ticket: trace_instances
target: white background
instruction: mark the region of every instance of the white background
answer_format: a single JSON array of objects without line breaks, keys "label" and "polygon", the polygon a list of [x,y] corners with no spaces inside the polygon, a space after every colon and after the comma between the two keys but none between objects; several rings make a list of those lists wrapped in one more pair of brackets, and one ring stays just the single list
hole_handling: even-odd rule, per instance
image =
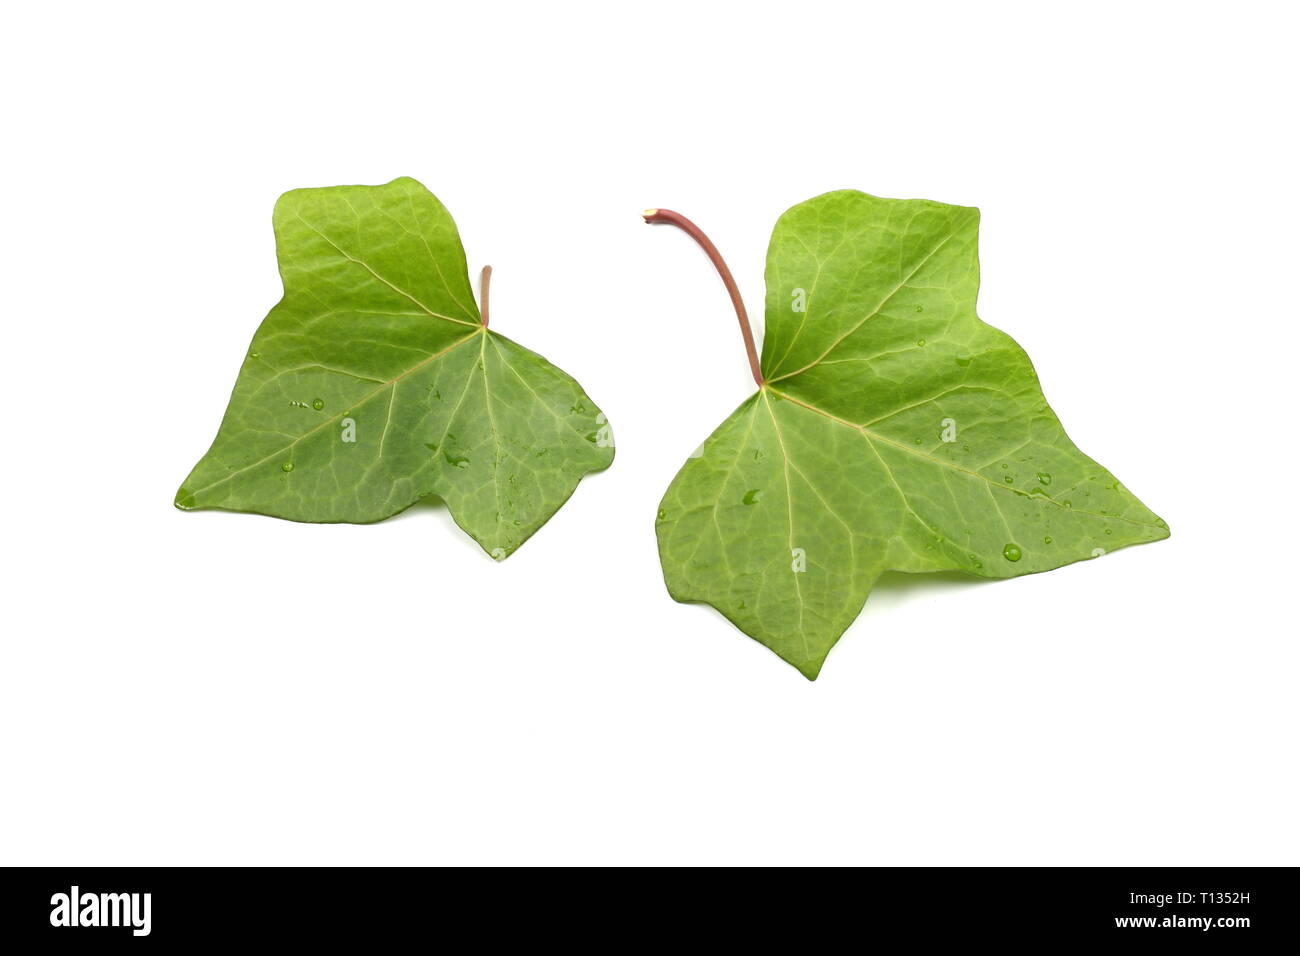
[{"label": "white background", "polygon": [[[20,864],[468,863],[1298,864],[1295,586],[1297,241],[1295,24],[1283,5],[799,3],[485,4],[25,5],[4,20],[3,395],[4,591],[0,667],[0,862]],[[699,221],[727,255],[753,311],[761,313],[763,256],[773,221],[791,204],[843,186],[982,208],[982,316],[1026,347],[1069,434],[1171,524],[1170,540],[1001,584],[887,577],[812,684],[708,608],[674,604],[663,588],[653,530],[658,500],[683,459],[753,389],[734,319],[719,280],[685,234],[640,222],[643,207],[667,205]],[[373,526],[309,526],[255,516],[174,511],[173,493],[213,437],[251,333],[280,294],[269,213],[290,187],[383,182],[401,174],[423,180],[456,216],[472,268],[494,265],[492,325],[573,373],[612,419],[619,453],[517,554],[498,566],[431,506]]]}]

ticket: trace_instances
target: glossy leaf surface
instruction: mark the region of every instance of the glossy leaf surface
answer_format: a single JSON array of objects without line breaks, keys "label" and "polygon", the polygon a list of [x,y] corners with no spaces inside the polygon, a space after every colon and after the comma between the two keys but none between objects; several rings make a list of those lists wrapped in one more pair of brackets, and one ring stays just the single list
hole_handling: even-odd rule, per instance
[{"label": "glossy leaf surface", "polygon": [[553,515],[586,474],[608,467],[614,454],[610,429],[603,415],[574,379],[535,353],[486,328],[476,306],[456,225],[442,204],[420,184],[404,177],[386,185],[294,190],[280,197],[273,222],[285,295],[257,329],[214,444],[185,481],[175,501],[183,509],[219,508],[312,522],[373,522],[395,514],[427,495],[441,497],[460,526],[496,558],[506,557]]},{"label": "glossy leaf surface", "polygon": [[720,426],[678,473],[662,501],[656,531],[668,591],[679,601],[708,603],[812,679],[832,646],[857,616],[881,572],[959,571],[991,579],[1044,571],[1120,548],[1167,537],[1167,526],[1101,466],[1076,448],[1045,401],[1029,357],[1013,340],[976,317],[978,210],[919,200],[890,200],[845,190],[818,197],[786,211],[775,227],[767,259],[766,331],[761,360],[764,385]]}]

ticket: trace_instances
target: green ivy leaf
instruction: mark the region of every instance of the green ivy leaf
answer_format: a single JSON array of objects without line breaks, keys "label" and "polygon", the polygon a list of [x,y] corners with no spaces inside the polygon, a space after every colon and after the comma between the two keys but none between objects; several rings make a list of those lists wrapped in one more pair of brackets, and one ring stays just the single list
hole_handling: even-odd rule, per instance
[{"label": "green ivy leaf", "polygon": [[184,510],[221,508],[311,522],[372,522],[391,516],[430,494],[444,500],[457,523],[496,559],[509,555],[556,512],[586,474],[606,468],[615,454],[609,424],[575,380],[540,356],[488,329],[474,301],[459,235],[450,214],[428,190],[411,178],[383,184],[288,191],[276,204],[273,220],[284,295],[256,332],[216,439],[179,490],[175,504]]},{"label": "green ivy leaf", "polygon": [[1074,446],[1045,400],[1028,356],[1013,340],[976,317],[978,210],[926,201],[881,199],[854,191],[839,191],[797,205],[779,218],[769,247],[761,387],[720,426],[678,473],[662,501],[656,530],[667,588],[677,601],[708,603],[813,680],[832,646],[855,619],[880,573],[958,570],[989,579],[1039,572],[1168,535],[1168,527],[1104,469]]}]

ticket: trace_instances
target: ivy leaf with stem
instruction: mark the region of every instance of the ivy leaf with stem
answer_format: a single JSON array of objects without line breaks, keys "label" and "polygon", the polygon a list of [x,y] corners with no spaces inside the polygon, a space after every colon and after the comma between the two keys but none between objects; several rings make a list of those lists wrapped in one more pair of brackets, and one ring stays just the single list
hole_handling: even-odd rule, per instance
[{"label": "ivy leaf with stem", "polygon": [[797,205],[779,217],[767,255],[765,333],[760,361],[736,284],[713,244],[686,218],[667,209],[647,210],[646,222],[677,225],[698,241],[716,265],[736,309],[758,390],[717,428],[675,476],[660,505],[656,532],[667,589],[677,601],[706,603],[814,680],[831,648],[856,617],[882,572],[960,571],[988,579],[1040,572],[1169,535],[1168,528],[1109,472],[1077,449],[1046,402],[1028,356],[1011,338],[976,317],[978,210],[928,201],[883,199],[855,191],[836,191]]},{"label": "ivy leaf with stem", "polygon": [[255,333],[215,441],[176,494],[177,508],[251,512],[306,522],[374,522],[398,513],[428,495],[443,499],[456,523],[497,560],[508,556],[559,509],[584,475],[607,468],[615,452],[607,419],[574,379],[539,355],[488,329],[489,267],[481,276],[481,309],[475,304],[459,234],[448,211],[423,185],[407,177],[383,185],[298,189],[280,197],[273,218],[284,295]]}]

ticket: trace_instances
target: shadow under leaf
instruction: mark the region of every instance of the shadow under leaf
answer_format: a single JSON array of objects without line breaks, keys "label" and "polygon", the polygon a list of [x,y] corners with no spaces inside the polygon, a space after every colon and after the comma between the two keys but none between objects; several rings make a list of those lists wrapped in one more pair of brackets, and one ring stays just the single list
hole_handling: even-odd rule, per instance
[{"label": "shadow under leaf", "polygon": [[983,578],[957,571],[944,571],[921,573],[912,573],[889,571],[883,573],[876,582],[870,594],[864,610],[869,611],[874,606],[878,609],[881,605],[892,607],[900,605],[911,599],[960,587],[979,587],[996,583],[1000,579]]}]

